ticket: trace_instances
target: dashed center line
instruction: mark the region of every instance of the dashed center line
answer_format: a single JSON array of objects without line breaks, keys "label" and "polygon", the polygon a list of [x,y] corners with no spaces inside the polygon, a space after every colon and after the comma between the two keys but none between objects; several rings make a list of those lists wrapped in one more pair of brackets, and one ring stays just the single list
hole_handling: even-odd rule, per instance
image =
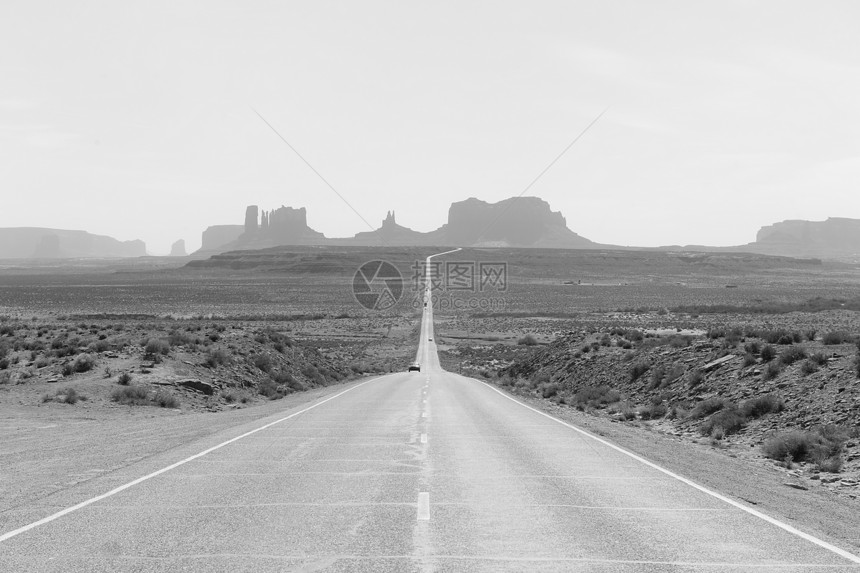
[{"label": "dashed center line", "polygon": [[426,433],[422,433],[420,436],[420,443],[425,444],[427,443],[427,435]]}]

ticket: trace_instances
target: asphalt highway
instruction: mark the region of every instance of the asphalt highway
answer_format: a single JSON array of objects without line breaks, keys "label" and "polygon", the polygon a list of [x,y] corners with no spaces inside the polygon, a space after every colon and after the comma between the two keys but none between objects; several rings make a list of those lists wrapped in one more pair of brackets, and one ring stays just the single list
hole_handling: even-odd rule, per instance
[{"label": "asphalt highway", "polygon": [[422,371],[397,373],[343,386],[328,396],[131,466],[124,474],[93,481],[33,505],[15,509],[0,522],[0,571],[252,571],[490,571],[860,571],[860,559],[850,554],[672,474],[613,445],[522,404],[486,384],[441,370],[433,340],[432,305],[427,305],[417,355]]}]

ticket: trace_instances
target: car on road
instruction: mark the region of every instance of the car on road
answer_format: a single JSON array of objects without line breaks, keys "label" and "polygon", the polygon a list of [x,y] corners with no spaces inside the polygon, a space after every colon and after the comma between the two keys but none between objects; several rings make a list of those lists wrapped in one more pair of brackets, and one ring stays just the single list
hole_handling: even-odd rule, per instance
[{"label": "car on road", "polygon": [[433,339],[434,338],[430,337],[429,336],[428,341],[433,341]]},{"label": "car on road", "polygon": [[416,362],[413,362],[408,368],[408,372],[416,371],[420,372],[420,363]]}]

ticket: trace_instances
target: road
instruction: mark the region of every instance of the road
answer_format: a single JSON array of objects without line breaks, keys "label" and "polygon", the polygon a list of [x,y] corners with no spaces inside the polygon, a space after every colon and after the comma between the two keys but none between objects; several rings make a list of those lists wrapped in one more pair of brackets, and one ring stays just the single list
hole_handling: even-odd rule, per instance
[{"label": "road", "polygon": [[328,396],[146,460],[117,475],[95,480],[6,514],[0,529],[0,571],[252,571],[453,571],[860,571],[858,558],[687,481],[598,438],[526,406],[486,384],[441,370],[433,337],[432,308],[425,309],[417,355],[422,372],[398,373],[344,386]]}]

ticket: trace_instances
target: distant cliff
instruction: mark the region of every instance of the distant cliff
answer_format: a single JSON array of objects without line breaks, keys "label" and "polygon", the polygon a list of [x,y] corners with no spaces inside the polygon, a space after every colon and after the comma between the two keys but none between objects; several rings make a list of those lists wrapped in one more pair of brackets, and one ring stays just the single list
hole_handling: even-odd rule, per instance
[{"label": "distant cliff", "polygon": [[762,253],[825,258],[846,258],[860,260],[860,219],[838,218],[829,218],[823,221],[789,220],[763,227],[758,231],[755,242],[745,246]]},{"label": "distant cliff", "polygon": [[120,241],[111,237],[91,234],[85,231],[27,227],[0,228],[0,259],[17,258],[116,258],[146,256],[145,242],[138,240]]}]

